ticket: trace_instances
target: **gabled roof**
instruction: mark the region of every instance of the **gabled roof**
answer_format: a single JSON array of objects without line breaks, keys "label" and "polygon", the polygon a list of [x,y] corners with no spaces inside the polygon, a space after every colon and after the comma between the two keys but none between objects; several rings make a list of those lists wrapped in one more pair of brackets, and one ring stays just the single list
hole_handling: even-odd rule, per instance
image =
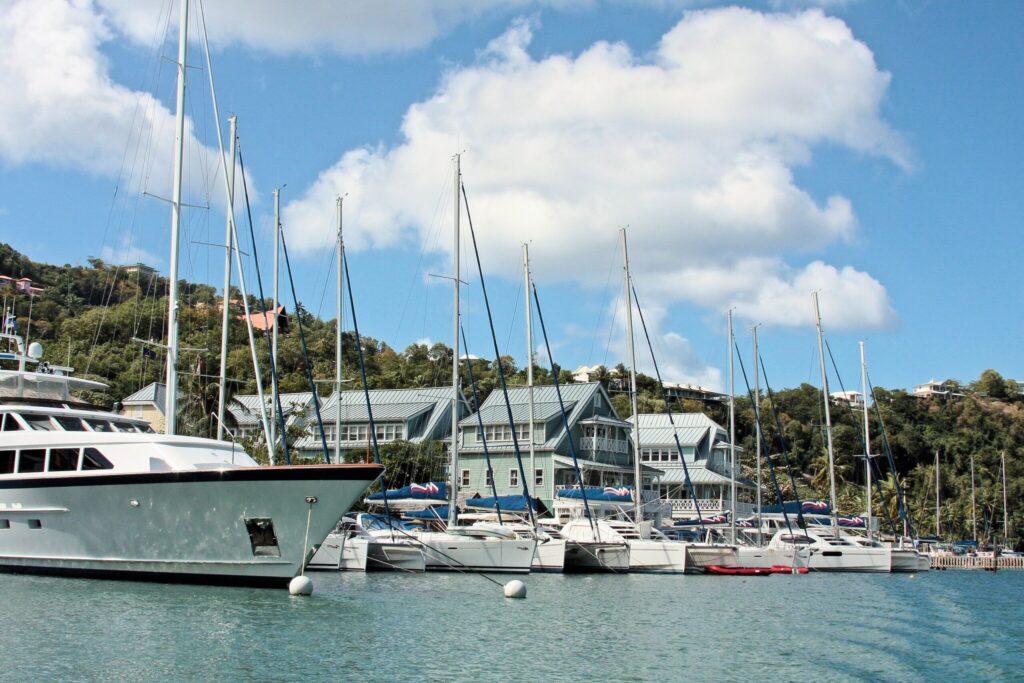
[{"label": "gabled roof", "polygon": [[[485,425],[508,424],[508,408],[505,404],[503,397],[494,405],[490,405],[490,396],[481,408],[479,420],[476,413],[464,419],[459,423],[459,427],[470,426],[478,426],[480,418]],[[534,421],[539,424],[561,414],[561,408],[557,401],[541,403],[534,399]],[[510,401],[514,423],[525,423],[529,421],[529,403],[512,403],[510,391]],[[570,412],[575,405],[575,401],[565,401],[565,409]],[[493,396],[496,392],[500,398],[501,390],[497,390],[490,395]]]},{"label": "gabled roof", "polygon": [[[227,409],[234,417],[237,424],[243,426],[258,424],[260,420],[260,409],[257,395],[235,395],[227,405]],[[283,393],[279,394],[282,409],[286,412],[294,406],[300,406],[304,408],[312,402],[313,396],[311,392],[296,392],[294,393]],[[269,412],[272,402],[272,395],[268,392],[264,398]],[[298,415],[293,413],[289,418],[289,422],[298,419]]]},{"label": "gabled roof", "polygon": [[[569,424],[573,427],[593,407],[593,397],[599,394],[610,407],[614,415],[614,409],[607,394],[599,382],[571,383],[559,385]],[[481,407],[480,412],[489,417],[496,414],[504,417],[491,423],[507,423],[507,411],[503,394],[499,389],[491,392]],[[513,420],[518,423],[527,421],[529,389],[525,387],[515,387],[508,390],[509,402],[513,409],[514,419],[517,413],[524,417]],[[533,387],[535,405],[554,406],[552,416],[560,414],[558,395],[553,384]],[[535,447],[536,449],[554,451],[566,439],[566,431],[560,427],[548,441]],[[514,443],[488,443],[488,450],[497,452],[514,450]],[[474,415],[464,420],[459,424],[473,425],[478,424]],[[463,446],[463,450],[472,453],[482,449],[475,446]]]},{"label": "gabled roof", "polygon": [[154,382],[139,390],[122,400],[122,405],[154,404],[162,413],[166,403],[166,387],[164,383]]},{"label": "gabled roof", "polygon": [[[675,435],[677,433],[682,446],[696,447],[701,444],[709,432],[715,437],[727,438],[727,433],[721,426],[702,413],[672,413],[671,420],[667,414],[639,414],[639,437],[641,448],[665,445],[675,446]],[[631,417],[627,420],[633,425],[637,421]]]},{"label": "gabled roof", "polygon": [[[422,433],[429,435],[437,429],[439,421],[445,418],[450,419],[450,414],[446,409],[454,394],[454,390],[451,386],[439,387],[400,389],[373,389],[369,391],[373,417],[375,423],[387,421],[408,421],[430,411],[428,421]],[[340,409],[340,418],[343,423],[368,423],[368,417],[365,394],[363,390],[351,390],[332,394],[321,406],[321,416],[325,423],[334,423]],[[466,407],[465,398],[460,396],[462,406]]]}]

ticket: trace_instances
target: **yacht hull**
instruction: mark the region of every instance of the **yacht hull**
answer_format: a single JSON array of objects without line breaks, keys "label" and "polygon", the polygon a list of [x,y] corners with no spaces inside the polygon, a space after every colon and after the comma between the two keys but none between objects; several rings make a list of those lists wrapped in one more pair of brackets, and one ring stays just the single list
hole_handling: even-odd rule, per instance
[{"label": "yacht hull", "polygon": [[566,549],[566,541],[562,539],[552,538],[546,541],[538,541],[533,561],[531,567],[531,572],[537,572],[558,573],[563,572],[564,568]]},{"label": "yacht hull", "polygon": [[664,573],[685,573],[687,568],[687,554],[686,545],[677,541],[647,540],[629,540],[629,572]]},{"label": "yacht hull", "polygon": [[313,570],[366,571],[369,545],[365,539],[351,538],[347,534],[331,533],[325,538],[308,563],[307,568]]},{"label": "yacht hull", "polygon": [[811,548],[807,566],[811,571],[858,572],[889,572],[891,568],[891,557],[888,548],[856,547],[845,546],[840,549],[833,549],[823,550],[819,548]]},{"label": "yacht hull", "polygon": [[692,573],[703,573],[705,568],[711,565],[730,568],[739,566],[737,555],[737,548],[733,546],[701,544],[686,544],[688,570]]},{"label": "yacht hull", "polygon": [[743,568],[770,568],[776,566],[806,566],[806,552],[795,560],[795,550],[784,550],[746,546],[737,546],[737,566]]},{"label": "yacht hull", "polygon": [[80,473],[0,480],[0,571],[154,581],[263,586],[286,586],[312,554],[312,549],[333,529],[337,521],[383,469],[375,465],[262,467],[109,474]]},{"label": "yacht hull", "polygon": [[564,572],[628,572],[630,565],[630,553],[629,546],[624,542],[613,542],[579,541],[567,540],[565,546]]},{"label": "yacht hull", "polygon": [[919,571],[920,562],[919,555],[916,550],[909,549],[891,548],[891,558],[890,571],[895,572],[914,572]]},{"label": "yacht hull", "polygon": [[422,544],[427,571],[464,571],[468,570],[504,573],[529,573],[533,561],[536,541],[529,539],[505,539],[472,537],[453,534],[428,532],[416,535],[416,539]]}]

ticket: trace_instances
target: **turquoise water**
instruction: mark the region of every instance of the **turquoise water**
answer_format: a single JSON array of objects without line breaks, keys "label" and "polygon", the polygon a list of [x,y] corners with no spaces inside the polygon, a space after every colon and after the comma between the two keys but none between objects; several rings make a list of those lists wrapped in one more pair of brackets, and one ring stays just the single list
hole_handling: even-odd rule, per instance
[{"label": "turquoise water", "polygon": [[504,600],[500,588],[476,575],[313,573],[317,591],[311,598],[292,598],[283,590],[205,587],[0,575],[0,677],[4,680],[176,680],[537,681],[926,680],[1021,680],[1024,630],[1024,572],[943,572],[916,575],[825,575],[750,577],[661,576],[527,576],[528,600]]}]

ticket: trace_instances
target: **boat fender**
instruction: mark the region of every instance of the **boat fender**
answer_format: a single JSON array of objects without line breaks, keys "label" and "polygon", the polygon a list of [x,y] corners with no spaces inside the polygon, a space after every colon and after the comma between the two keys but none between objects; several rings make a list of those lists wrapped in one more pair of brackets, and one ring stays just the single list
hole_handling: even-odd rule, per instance
[{"label": "boat fender", "polygon": [[506,598],[521,599],[526,598],[527,590],[525,583],[519,580],[512,580],[504,585],[504,595]]},{"label": "boat fender", "polygon": [[289,584],[289,593],[293,596],[310,596],[313,591],[313,582],[308,577],[301,575],[293,578]]}]

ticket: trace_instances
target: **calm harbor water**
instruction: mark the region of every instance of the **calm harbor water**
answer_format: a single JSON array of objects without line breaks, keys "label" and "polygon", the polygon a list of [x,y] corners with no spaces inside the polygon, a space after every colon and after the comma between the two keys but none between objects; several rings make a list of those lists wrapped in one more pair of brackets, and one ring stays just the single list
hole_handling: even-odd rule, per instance
[{"label": "calm harbor water", "polygon": [[375,681],[434,680],[476,681],[875,680],[1021,680],[1024,633],[1024,572],[943,572],[916,575],[824,575],[751,577],[657,576],[528,576],[528,600],[504,600],[499,587],[475,575],[312,573],[318,591],[310,598],[291,598],[285,590],[203,587],[0,575],[4,625],[0,632],[0,668],[3,680],[342,680]]}]

